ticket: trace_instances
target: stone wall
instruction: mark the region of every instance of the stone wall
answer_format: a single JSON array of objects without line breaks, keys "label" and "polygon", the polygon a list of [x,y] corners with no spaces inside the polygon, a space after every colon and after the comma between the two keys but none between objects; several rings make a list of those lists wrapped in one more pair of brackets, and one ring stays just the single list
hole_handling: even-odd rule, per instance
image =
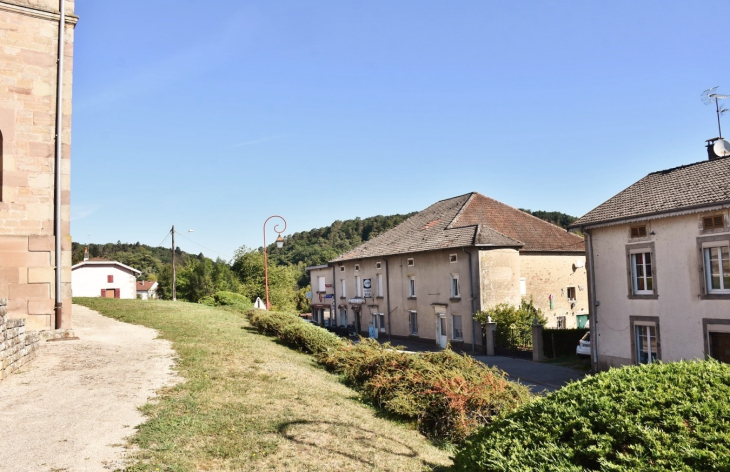
[{"label": "stone wall", "polygon": [[0,380],[5,378],[22,367],[36,357],[40,339],[39,333],[31,332],[26,332],[25,323],[25,319],[8,319],[7,314],[7,300],[0,300]]},{"label": "stone wall", "polygon": [[[53,329],[55,299],[54,200],[55,136],[58,29],[58,2],[47,0],[15,0],[11,2],[0,0],[0,65],[3,71],[0,86],[0,298],[10,300],[7,307],[8,315],[15,319],[25,319],[26,326],[32,330]],[[71,285],[70,185],[71,108],[74,28],[77,18],[68,16],[65,28],[64,88],[63,105],[61,217],[62,245],[62,292],[63,310],[61,328],[71,329]],[[73,12],[73,2],[66,2],[69,13]]]}]

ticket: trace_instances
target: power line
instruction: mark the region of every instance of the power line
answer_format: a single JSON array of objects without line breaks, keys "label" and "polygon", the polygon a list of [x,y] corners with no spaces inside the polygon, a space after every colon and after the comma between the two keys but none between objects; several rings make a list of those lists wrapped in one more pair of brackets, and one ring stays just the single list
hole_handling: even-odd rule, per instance
[{"label": "power line", "polygon": [[182,237],[187,240],[205,249],[227,258],[228,257],[227,255],[214,250],[200,244],[183,235],[183,234],[178,232],[177,235]]},{"label": "power line", "polygon": [[167,240],[171,233],[171,231],[168,231],[167,235],[165,237],[158,245],[158,247],[162,246],[163,243]]}]

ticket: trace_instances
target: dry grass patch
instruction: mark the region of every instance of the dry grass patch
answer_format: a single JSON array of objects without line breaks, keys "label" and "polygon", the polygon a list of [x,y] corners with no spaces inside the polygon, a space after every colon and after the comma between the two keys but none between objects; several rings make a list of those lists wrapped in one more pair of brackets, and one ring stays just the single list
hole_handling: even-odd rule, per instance
[{"label": "dry grass patch", "polygon": [[142,408],[149,420],[139,427],[131,442],[139,448],[128,471],[240,470],[337,471],[378,470],[413,471],[433,470],[450,465],[448,453],[435,447],[408,424],[399,424],[379,417],[375,409],[361,402],[357,393],[340,383],[337,378],[316,365],[312,357],[284,347],[271,338],[255,334],[241,314],[228,310],[181,302],[118,300],[92,298],[73,301],[119,320],[147,326],[159,330],[161,338],[170,340],[179,357],[177,370],[186,381],[162,391],[158,399]]}]

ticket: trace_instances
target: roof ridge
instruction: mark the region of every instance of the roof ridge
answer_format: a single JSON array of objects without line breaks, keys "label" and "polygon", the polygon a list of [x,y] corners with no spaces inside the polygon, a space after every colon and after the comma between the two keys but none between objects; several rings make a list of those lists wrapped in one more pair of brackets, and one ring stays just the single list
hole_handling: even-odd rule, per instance
[{"label": "roof ridge", "polygon": [[[461,208],[454,217],[449,224],[444,229],[454,229],[454,226],[458,220],[462,215],[471,202],[479,192],[469,192],[469,193],[458,196],[462,197],[465,195],[470,195],[468,199],[464,203]],[[474,226],[472,225],[467,225],[463,227]],[[456,198],[458,197],[453,197]]]},{"label": "roof ridge", "polygon": [[[487,226],[488,229],[506,238],[514,241],[523,245],[524,247],[525,243],[524,242],[520,240],[505,234],[501,232],[490,226]],[[479,229],[481,232],[481,224],[479,224]]]},{"label": "roof ridge", "polygon": [[701,161],[696,162],[675,167],[657,171],[651,172],[644,177],[645,178],[651,175],[658,174],[664,174],[676,170],[687,168],[694,166],[708,163],[713,162],[724,159],[728,159],[730,156],[726,156],[724,157],[719,157],[715,159],[711,160],[706,159]]}]

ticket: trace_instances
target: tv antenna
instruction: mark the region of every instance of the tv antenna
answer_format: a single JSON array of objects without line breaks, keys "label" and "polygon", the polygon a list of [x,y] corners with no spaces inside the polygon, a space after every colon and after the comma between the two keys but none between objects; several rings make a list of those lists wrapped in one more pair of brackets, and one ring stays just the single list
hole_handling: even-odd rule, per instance
[{"label": "tv antenna", "polygon": [[730,109],[719,107],[719,101],[725,99],[730,98],[730,95],[723,95],[716,93],[716,89],[720,86],[716,86],[702,92],[701,97],[704,104],[708,105],[714,103],[716,106],[717,119],[718,125],[719,137],[722,138],[720,119],[721,115]]}]

